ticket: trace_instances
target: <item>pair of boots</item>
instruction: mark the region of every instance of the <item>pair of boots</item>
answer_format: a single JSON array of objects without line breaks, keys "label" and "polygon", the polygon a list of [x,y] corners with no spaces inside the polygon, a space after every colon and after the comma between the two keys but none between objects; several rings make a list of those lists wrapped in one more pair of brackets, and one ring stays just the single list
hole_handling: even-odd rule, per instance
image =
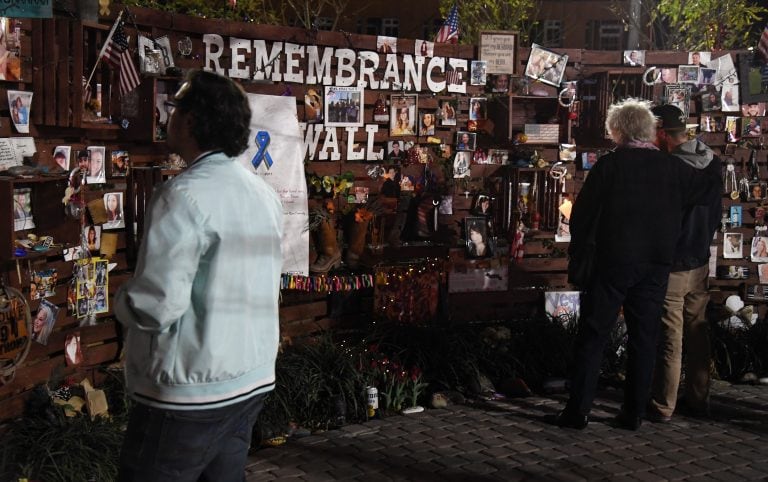
[{"label": "pair of boots", "polygon": [[[339,268],[341,264],[341,251],[339,247],[336,231],[332,220],[323,220],[317,229],[316,248],[318,255],[317,259],[310,266],[310,272],[323,275],[332,269]],[[346,264],[352,269],[359,268],[361,256],[364,251],[369,222],[368,220],[360,222],[352,222],[348,229],[348,247],[345,259]]]}]

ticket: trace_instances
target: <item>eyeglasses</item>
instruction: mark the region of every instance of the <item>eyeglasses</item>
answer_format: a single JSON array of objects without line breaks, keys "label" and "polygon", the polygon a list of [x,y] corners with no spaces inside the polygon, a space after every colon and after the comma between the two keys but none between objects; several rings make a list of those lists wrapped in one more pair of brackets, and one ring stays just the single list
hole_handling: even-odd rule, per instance
[{"label": "eyeglasses", "polygon": [[176,102],[170,101],[164,101],[164,107],[166,112],[169,116],[173,114],[177,106]]}]

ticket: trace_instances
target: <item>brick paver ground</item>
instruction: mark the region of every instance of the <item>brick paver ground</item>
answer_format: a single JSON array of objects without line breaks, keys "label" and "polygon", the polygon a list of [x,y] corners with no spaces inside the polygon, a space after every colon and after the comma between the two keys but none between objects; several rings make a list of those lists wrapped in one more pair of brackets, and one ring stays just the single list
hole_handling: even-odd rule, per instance
[{"label": "brick paver ground", "polygon": [[646,423],[636,432],[614,428],[610,423],[620,407],[620,392],[606,389],[596,401],[589,426],[583,431],[558,429],[548,421],[563,405],[564,396],[518,398],[510,401],[477,403],[405,416],[390,417],[289,441],[281,447],[260,449],[252,454],[246,469],[247,481],[292,480],[320,481],[355,480],[370,482],[395,480],[438,481],[556,480],[561,481],[596,480],[636,481],[681,480],[711,481],[768,480],[768,387],[717,383],[712,392],[712,417],[705,420],[676,415],[670,424]]}]

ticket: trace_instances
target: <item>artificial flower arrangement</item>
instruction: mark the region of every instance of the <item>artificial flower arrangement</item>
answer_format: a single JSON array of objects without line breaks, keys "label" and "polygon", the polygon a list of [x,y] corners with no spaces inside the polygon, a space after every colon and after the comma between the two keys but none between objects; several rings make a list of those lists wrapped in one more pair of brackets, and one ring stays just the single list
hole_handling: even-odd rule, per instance
[{"label": "artificial flower arrangement", "polygon": [[346,197],[354,184],[354,174],[351,172],[347,172],[335,176],[329,175],[320,176],[316,174],[312,173],[307,174],[307,181],[311,196],[323,198],[335,198],[339,196]]}]

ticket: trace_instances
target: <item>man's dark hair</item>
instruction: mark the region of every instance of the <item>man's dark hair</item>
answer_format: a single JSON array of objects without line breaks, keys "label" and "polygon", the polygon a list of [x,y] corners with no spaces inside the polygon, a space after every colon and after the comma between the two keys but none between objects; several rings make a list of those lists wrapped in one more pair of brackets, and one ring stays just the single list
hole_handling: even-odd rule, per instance
[{"label": "man's dark hair", "polygon": [[176,94],[174,100],[179,110],[186,113],[191,113],[193,117],[191,133],[202,151],[221,150],[229,156],[237,156],[247,148],[250,135],[251,110],[245,93],[235,82],[226,77],[200,70],[191,72]]}]

